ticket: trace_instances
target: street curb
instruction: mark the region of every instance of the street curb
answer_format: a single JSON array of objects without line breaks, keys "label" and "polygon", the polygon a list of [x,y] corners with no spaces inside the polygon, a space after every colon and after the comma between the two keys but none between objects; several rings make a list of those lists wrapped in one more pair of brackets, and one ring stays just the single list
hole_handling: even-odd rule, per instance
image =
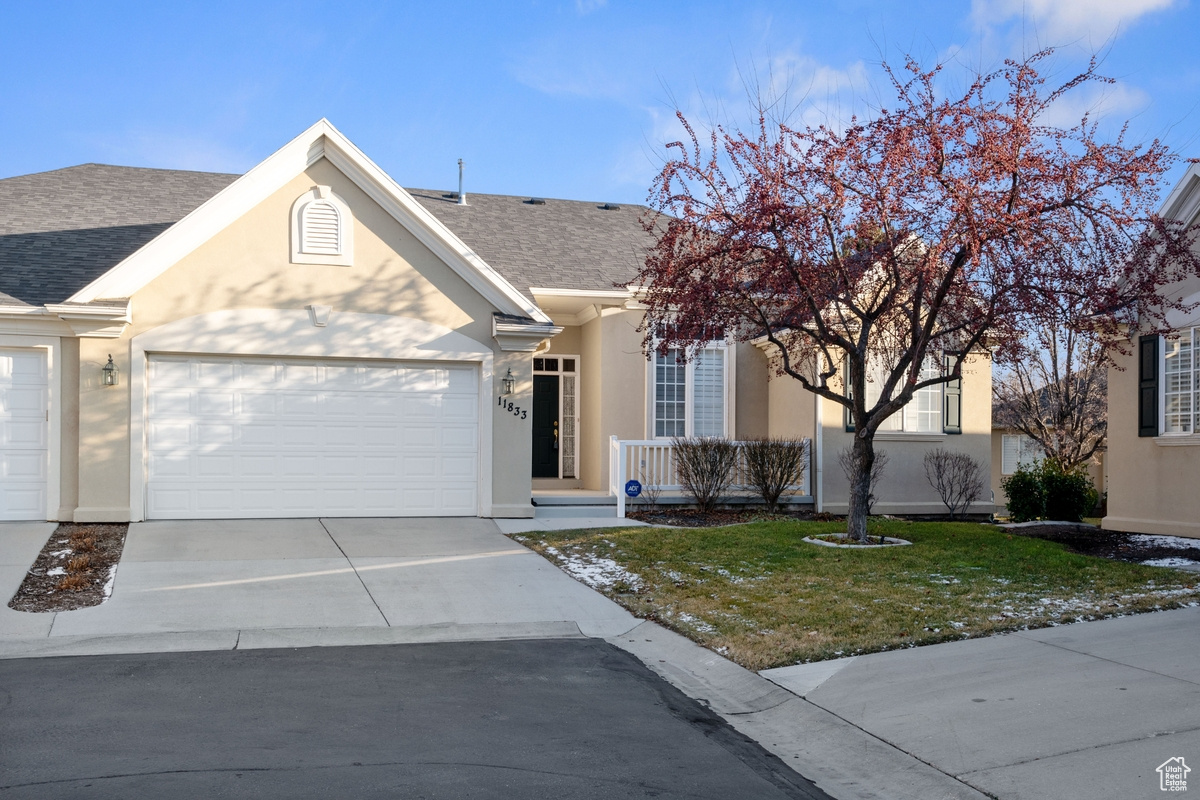
[{"label": "street curb", "polygon": [[645,622],[625,634],[605,640],[635,656],[655,672],[689,696],[711,708],[737,730],[752,739],[838,800],[986,800],[986,795],[766,679],[652,622]]}]

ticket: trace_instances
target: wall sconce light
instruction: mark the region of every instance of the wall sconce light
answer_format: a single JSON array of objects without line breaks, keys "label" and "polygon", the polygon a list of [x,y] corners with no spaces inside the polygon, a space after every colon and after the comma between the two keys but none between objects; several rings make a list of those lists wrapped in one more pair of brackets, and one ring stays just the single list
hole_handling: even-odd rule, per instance
[{"label": "wall sconce light", "polygon": [[515,391],[515,379],[510,368],[509,368],[506,375],[502,380],[503,394],[510,395]]},{"label": "wall sconce light", "polygon": [[104,386],[115,386],[119,384],[119,372],[117,367],[114,363],[110,353],[107,364],[102,369],[102,382]]}]

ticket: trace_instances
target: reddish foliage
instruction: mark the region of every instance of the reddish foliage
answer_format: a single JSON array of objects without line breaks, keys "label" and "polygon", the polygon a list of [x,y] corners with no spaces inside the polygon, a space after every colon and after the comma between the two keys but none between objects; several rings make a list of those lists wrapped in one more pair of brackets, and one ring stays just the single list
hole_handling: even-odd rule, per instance
[{"label": "reddish foliage", "polygon": [[[1005,350],[1055,314],[1068,298],[1088,298],[1088,324],[1111,341],[1124,321],[1160,330],[1174,302],[1158,290],[1200,267],[1193,249],[1197,234],[1155,214],[1161,177],[1175,159],[1158,140],[1146,145],[1098,141],[1096,124],[1087,118],[1065,130],[1040,121],[1050,104],[1086,83],[1101,81],[1094,64],[1057,89],[1048,89],[1037,67],[1052,54],[1049,50],[977,78],[960,95],[946,96],[935,84],[940,67],[925,71],[910,59],[905,77],[889,72],[897,105],[839,131],[828,127],[796,129],[762,115],[751,133],[715,128],[705,147],[681,114],[691,142],[669,145],[674,154],[656,178],[650,202],[659,211],[645,222],[658,237],[639,276],[648,308],[646,341],[660,348],[693,346],[716,326],[742,340],[769,339],[777,369],[818,394],[849,407],[858,432],[855,448],[863,470],[869,473],[874,431],[921,387],[956,378],[968,353],[983,346]],[[925,355],[951,354],[940,376],[920,378]],[[846,363],[850,366],[853,399],[826,384]],[[878,380],[878,401],[867,407],[866,380]]]}]

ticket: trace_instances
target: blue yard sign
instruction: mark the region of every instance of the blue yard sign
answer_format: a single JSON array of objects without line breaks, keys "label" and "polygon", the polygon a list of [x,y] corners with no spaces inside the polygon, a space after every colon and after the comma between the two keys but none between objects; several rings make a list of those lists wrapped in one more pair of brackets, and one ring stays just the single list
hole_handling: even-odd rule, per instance
[{"label": "blue yard sign", "polygon": [[625,485],[625,492],[628,497],[635,498],[641,494],[642,490],[642,486],[640,482],[636,480],[629,480]]}]

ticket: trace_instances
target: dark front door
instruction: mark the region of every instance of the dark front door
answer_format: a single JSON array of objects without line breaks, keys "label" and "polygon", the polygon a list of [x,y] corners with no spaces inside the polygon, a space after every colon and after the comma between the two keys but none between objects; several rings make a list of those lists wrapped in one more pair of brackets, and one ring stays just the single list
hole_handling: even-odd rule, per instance
[{"label": "dark front door", "polygon": [[559,478],[559,375],[533,375],[533,439],[532,478]]}]

